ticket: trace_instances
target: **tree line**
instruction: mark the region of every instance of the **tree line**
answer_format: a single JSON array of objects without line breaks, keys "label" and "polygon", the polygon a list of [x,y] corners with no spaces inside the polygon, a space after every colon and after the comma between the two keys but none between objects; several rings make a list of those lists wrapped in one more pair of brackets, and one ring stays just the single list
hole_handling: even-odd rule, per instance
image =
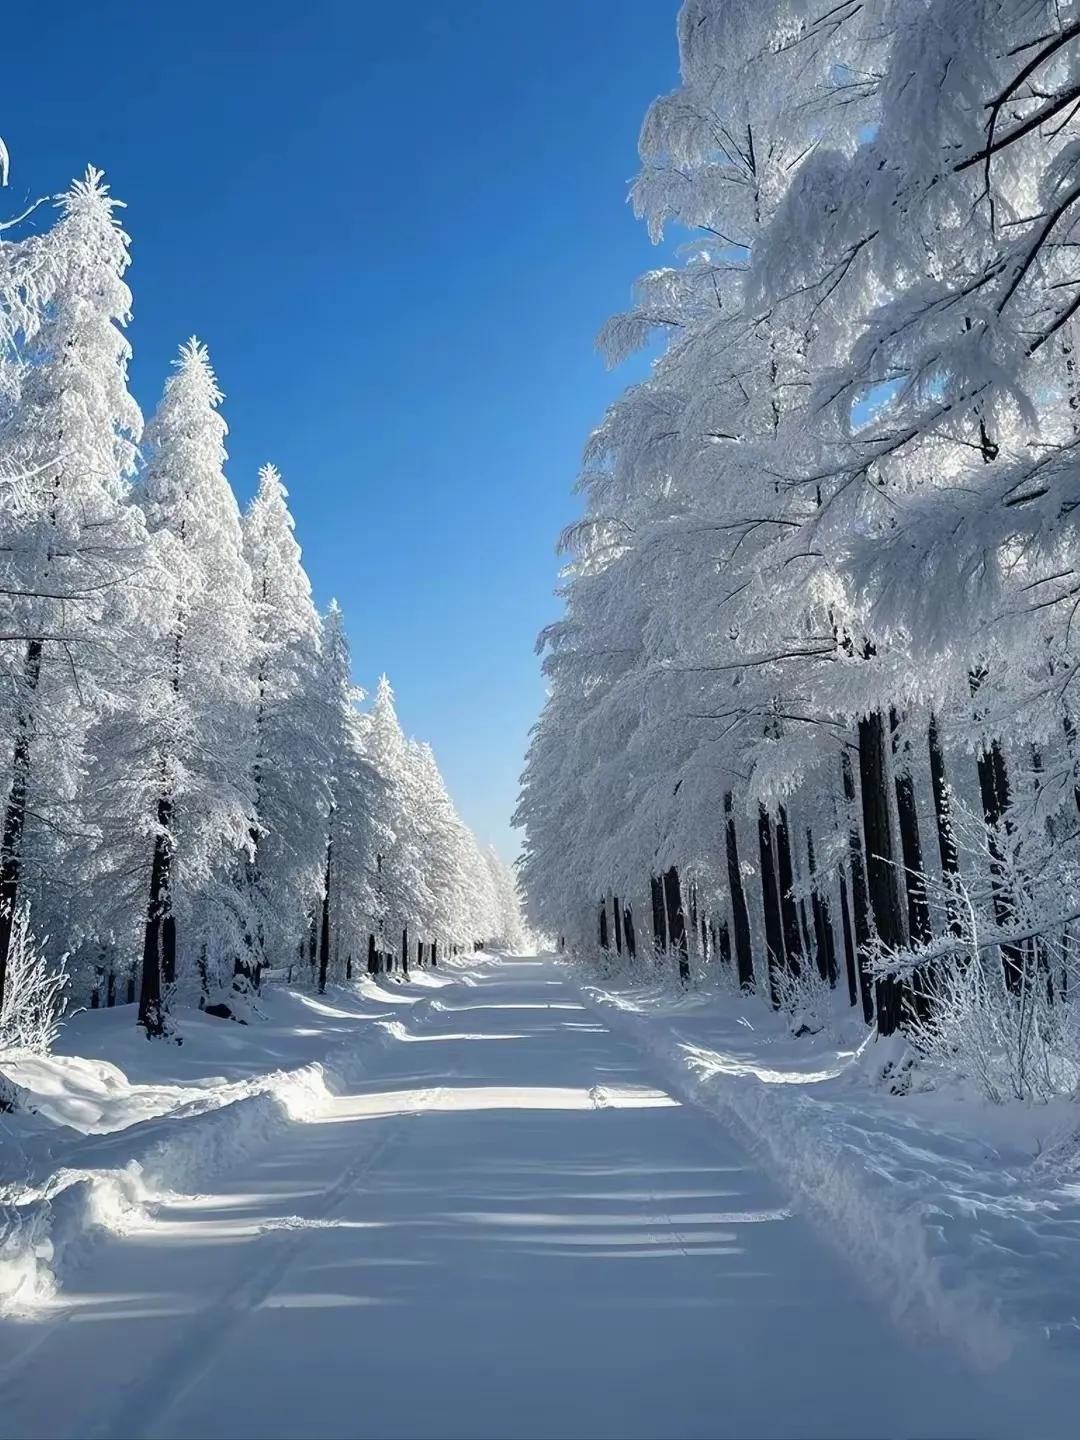
[{"label": "tree line", "polygon": [[129,242],[101,173],[92,168],[58,198],[55,224],[8,226],[0,235],[0,996],[0,1032],[18,1033],[18,1013],[42,973],[66,956],[75,1001],[93,1005],[133,1002],[148,1037],[166,1034],[176,998],[227,1016],[272,972],[324,985],[355,972],[438,962],[439,954],[485,937],[520,938],[513,885],[502,863],[480,846],[454,809],[430,748],[404,737],[385,676],[368,711],[360,709],[341,610],[316,611],[280,473],[269,463],[260,471],[258,493],[242,515],[227,479],[223,398],[205,346],[195,338],[181,346],[158,407],[146,427],[128,388]]},{"label": "tree line", "polygon": [[678,19],[681,84],[647,110],[631,198],[655,241],[678,232],[681,256],[638,279],[632,307],[605,325],[599,342],[612,363],[649,343],[658,353],[646,379],[624,391],[588,441],[580,482],[586,512],[566,530],[565,615],[539,638],[551,689],[528,756],[518,817],[527,835],[521,873],[532,921],[576,951],[667,957],[684,982],[711,965],[780,1007],[809,987],[836,988],[881,1036],[899,1031],[921,1044],[987,1021],[1028,1077],[1009,1081],[1026,1094],[1076,1086],[1075,940],[1080,792],[1074,624],[1080,600],[1076,525],[1080,389],[1077,370],[1080,24],[1052,0],[853,0],[833,6],[782,0],[749,6],[685,0]]}]

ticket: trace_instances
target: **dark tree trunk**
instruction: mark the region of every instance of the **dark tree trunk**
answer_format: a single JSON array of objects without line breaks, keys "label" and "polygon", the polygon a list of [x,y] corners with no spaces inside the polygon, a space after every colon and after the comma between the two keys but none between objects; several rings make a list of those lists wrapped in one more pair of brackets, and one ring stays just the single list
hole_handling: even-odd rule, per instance
[{"label": "dark tree trunk", "polygon": [[607,910],[606,901],[600,903],[598,914],[599,924],[599,940],[600,948],[604,951],[609,950],[609,943]]},{"label": "dark tree trunk", "polygon": [[[162,975],[163,983],[167,990],[175,985],[177,973],[177,940],[176,919],[171,907],[171,891],[168,895],[169,911],[162,917]],[[171,880],[171,855],[169,868]]]},{"label": "dark tree trunk", "polygon": [[732,958],[731,938],[727,920],[721,920],[713,930],[714,940],[714,953],[719,954],[721,960],[726,966],[730,966]]},{"label": "dark tree trunk", "polygon": [[158,802],[157,812],[158,830],[155,838],[152,862],[150,891],[144,935],[140,993],[137,1023],[144,1028],[149,1038],[161,1037],[165,1032],[162,975],[162,940],[163,920],[168,911],[170,856],[170,842],[166,833],[171,820],[171,803],[163,796]]},{"label": "dark tree trunk", "polygon": [[[978,776],[990,859],[991,887],[995,919],[999,929],[1007,931],[1016,921],[1015,901],[1008,878],[1000,839],[1001,827],[1005,821],[1010,799],[1007,771],[999,743],[995,740],[977,759]],[[1005,981],[1011,992],[1020,993],[1024,983],[1024,956],[1020,946],[1009,944],[999,946]]]},{"label": "dark tree trunk", "polygon": [[612,903],[613,925],[616,952],[621,955],[623,950],[623,939],[622,916],[618,895],[614,895]]},{"label": "dark tree trunk", "polygon": [[795,977],[800,976],[803,950],[800,932],[797,904],[793,895],[794,875],[787,815],[785,807],[781,805],[778,809],[778,815],[775,829],[778,884],[786,963],[789,971]]},{"label": "dark tree trunk", "polygon": [[630,906],[625,906],[623,912],[623,928],[627,953],[631,959],[636,958],[636,940],[632,910]]},{"label": "dark tree trunk", "polygon": [[735,957],[740,988],[745,991],[754,990],[754,975],[749,916],[739,860],[736,828],[733,810],[733,798],[730,791],[724,795],[726,861],[731,909]]},{"label": "dark tree trunk", "polygon": [[848,803],[850,816],[849,845],[854,925],[854,941],[857,959],[859,990],[865,1022],[871,1024],[874,1018],[874,986],[868,963],[872,937],[869,901],[861,837],[857,816],[855,786],[849,752],[845,751],[842,757],[842,775],[844,796]]},{"label": "dark tree trunk", "polygon": [[0,1006],[3,1002],[12,933],[17,906],[22,864],[22,845],[26,819],[33,730],[32,702],[40,682],[43,643],[39,638],[28,641],[23,673],[24,692],[19,707],[12,761],[12,782],[5,811],[0,847]]},{"label": "dark tree trunk", "polygon": [[408,930],[406,925],[403,929],[402,933],[401,950],[401,968],[405,978],[409,979],[409,959]]},{"label": "dark tree trunk", "polygon": [[430,961],[432,968],[437,968],[437,937],[431,943]]},{"label": "dark tree trunk", "polygon": [[[837,959],[830,911],[827,897],[820,892],[816,883],[816,865],[812,831],[808,828],[806,833],[808,868],[811,885],[811,905],[814,929],[817,966],[821,978],[834,988],[838,977]],[[851,1003],[855,1004],[855,996],[853,992]],[[854,978],[854,963],[852,963],[852,978]]]},{"label": "dark tree trunk", "polygon": [[948,786],[936,715],[931,712],[928,729],[928,745],[940,864],[943,881],[951,897],[948,904],[950,930],[956,937],[962,933],[957,890],[959,871],[959,857],[951,814],[951,799]]},{"label": "dark tree trunk", "polygon": [[763,805],[759,807],[758,823],[762,897],[767,953],[770,999],[774,1009],[780,1006],[779,976],[785,965],[783,930],[775,863],[772,825],[768,812]]},{"label": "dark tree trunk", "polygon": [[369,932],[367,960],[367,969],[368,973],[373,975],[377,973],[378,969],[378,962],[376,944],[376,940],[373,933]]},{"label": "dark tree trunk", "polygon": [[662,952],[667,949],[667,929],[665,915],[665,904],[663,883],[658,876],[652,875],[650,879],[654,944],[654,952],[658,960]]},{"label": "dark tree trunk", "polygon": [[346,967],[346,981],[351,981],[353,977],[353,964],[351,952],[347,954]]},{"label": "dark tree trunk", "polygon": [[912,945],[926,945],[932,940],[932,935],[913,777],[900,752],[899,718],[894,710],[890,710],[893,754],[900,761],[895,778],[895,788],[902,855],[905,872],[908,930]]},{"label": "dark tree trunk", "polygon": [[849,1002],[852,1007],[859,1005],[859,994],[855,944],[853,938],[847,878],[845,869],[841,865],[839,876],[842,932],[845,957],[845,966],[849,992]]},{"label": "dark tree trunk", "polygon": [[[890,950],[904,949],[907,942],[893,850],[888,784],[888,761],[883,713],[876,711],[859,721],[859,748],[863,827],[865,838],[868,888],[875,929],[882,944]],[[903,1022],[903,986],[896,976],[883,976],[876,983],[878,1033],[885,1036],[895,1032]]]},{"label": "dark tree trunk", "polygon": [[[999,742],[995,739],[977,758],[978,777],[990,859],[991,889],[995,920],[999,928],[1006,931],[1016,923],[1015,898],[1012,893],[1001,843],[1002,828],[1008,826],[1008,813],[1011,797],[1007,769]],[[1015,945],[1001,945],[1000,952],[1005,982],[1010,991],[1018,993],[1023,989],[1025,970],[1023,949]],[[976,670],[969,675],[971,693],[974,698],[986,678],[986,671]]]},{"label": "dark tree trunk", "polygon": [[677,952],[679,979],[684,984],[689,983],[690,975],[685,918],[683,908],[680,883],[677,867],[672,866],[664,874],[663,883],[667,922],[667,931],[670,938],[671,948]]}]

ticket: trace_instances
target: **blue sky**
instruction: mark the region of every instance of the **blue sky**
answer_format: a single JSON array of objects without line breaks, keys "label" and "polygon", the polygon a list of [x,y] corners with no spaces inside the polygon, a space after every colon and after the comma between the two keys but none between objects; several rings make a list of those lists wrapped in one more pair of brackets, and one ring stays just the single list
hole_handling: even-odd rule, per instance
[{"label": "blue sky", "polygon": [[419,0],[400,6],[357,0],[186,0],[183,5],[65,1],[16,7],[6,16],[0,122],[14,166],[8,203],[60,189],[90,161],[106,170],[133,238],[133,391],[148,414],[178,343],[194,332],[207,342],[227,398],[231,481],[246,503],[264,458],[282,468],[318,603],[337,597],[345,610],[359,684],[389,672],[406,730],[431,741],[459,809],[481,838],[511,857],[518,843],[509,826],[528,733],[545,693],[532,643],[539,628],[557,614],[555,537],[577,508],[571,491],[584,438],[636,367],[608,375],[592,345],[601,321],[627,303],[633,277],[661,260],[624,200],[647,102],[676,83],[675,0]]}]

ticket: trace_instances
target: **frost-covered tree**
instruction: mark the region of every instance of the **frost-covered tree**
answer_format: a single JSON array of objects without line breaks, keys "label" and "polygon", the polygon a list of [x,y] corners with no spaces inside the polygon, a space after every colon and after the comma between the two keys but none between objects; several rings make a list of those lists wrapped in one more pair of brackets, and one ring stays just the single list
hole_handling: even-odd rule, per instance
[{"label": "frost-covered tree", "polygon": [[[645,275],[630,311],[606,326],[601,339],[614,360],[659,332],[667,341],[649,376],[614,404],[585,451],[586,516],[567,532],[566,617],[542,636],[551,692],[529,753],[518,817],[527,829],[521,871],[532,921],[580,950],[625,948],[626,920],[650,911],[657,955],[674,954],[682,978],[714,958],[779,1003],[811,965],[885,1032],[923,1020],[942,989],[903,955],[930,955],[957,915],[927,898],[955,892],[986,897],[982,928],[997,933],[1006,991],[1022,996],[1050,949],[1047,939],[1009,939],[1031,910],[1050,835],[1060,846],[1078,800],[1069,623],[1075,605],[1069,480],[1073,444],[1073,69],[1080,53],[1072,12],[1050,3],[875,0],[823,9],[791,0],[756,5],[687,0],[679,19],[681,86],[649,110],[633,201],[657,239],[673,224],[692,232],[681,263]],[[954,804],[983,814],[985,858],[955,844]]]},{"label": "frost-covered tree", "polygon": [[324,892],[326,839],[331,802],[331,756],[327,738],[320,626],[279,471],[270,463],[261,469],[259,489],[243,520],[244,550],[252,575],[255,695],[252,713],[253,783],[256,821],[248,885],[255,916],[252,944],[257,956],[237,955],[238,973],[254,977],[262,958],[274,965],[290,964],[298,945],[316,923],[316,910]]},{"label": "frost-covered tree", "polygon": [[132,300],[123,277],[129,262],[128,242],[100,172],[91,169],[59,199],[60,221],[33,244],[31,262],[36,293],[45,300],[35,323],[22,328],[18,394],[0,426],[0,468],[5,476],[0,522],[0,705],[8,748],[3,760],[3,822],[0,840],[0,987],[17,904],[29,901],[37,929],[70,940],[78,909],[79,877],[65,861],[69,848],[95,834],[95,797],[86,787],[86,737],[94,716],[107,712],[121,697],[138,634],[138,594],[148,555],[142,513],[127,502],[142,418],[127,389],[128,343],[123,333]]},{"label": "frost-covered tree", "polygon": [[[161,573],[166,615],[143,652],[144,678],[135,702],[136,745],[142,748],[136,771],[146,807],[142,830],[151,829],[140,997],[140,1021],[150,1034],[160,1032],[162,1006],[177,978],[179,957],[199,972],[204,993],[222,985],[225,964],[237,953],[247,923],[235,883],[237,867],[253,832],[252,718],[255,696],[250,568],[244,554],[239,511],[224,471],[226,426],[219,409],[222,396],[204,346],[194,338],[182,347],[146,437],[147,464],[138,493]],[[115,724],[108,732],[106,750],[131,750]],[[115,855],[124,849],[117,836],[109,851]]]},{"label": "frost-covered tree", "polygon": [[489,938],[498,946],[513,952],[525,951],[528,940],[521,914],[520,903],[512,871],[491,846],[484,851],[484,858],[487,865],[494,891],[496,922],[497,928]]}]

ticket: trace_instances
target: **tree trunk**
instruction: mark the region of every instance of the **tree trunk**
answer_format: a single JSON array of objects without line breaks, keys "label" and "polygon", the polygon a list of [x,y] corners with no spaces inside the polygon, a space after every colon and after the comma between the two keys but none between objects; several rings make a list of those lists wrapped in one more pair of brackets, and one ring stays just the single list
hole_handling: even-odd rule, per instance
[{"label": "tree trunk", "polygon": [[767,810],[762,804],[759,808],[758,823],[762,897],[767,953],[770,1001],[774,1008],[779,1008],[781,995],[779,977],[785,965],[783,930],[775,863],[772,824]]},{"label": "tree trunk", "polygon": [[730,966],[732,958],[731,941],[729,928],[727,920],[720,920],[714,931],[714,951],[719,954],[722,961],[726,966]]},{"label": "tree trunk", "polygon": [[168,910],[170,843],[167,832],[171,817],[171,803],[166,797],[160,797],[157,809],[158,830],[155,838],[152,862],[150,891],[145,927],[139,1005],[137,1023],[145,1029],[148,1038],[161,1037],[165,1032],[162,977],[162,937],[163,919]]},{"label": "tree trunk", "polygon": [[330,896],[332,855],[332,836],[328,835],[326,850],[324,885],[324,894],[322,899],[319,944],[319,966],[318,993],[325,993],[328,975],[330,947],[330,910],[331,900]]},{"label": "tree trunk", "polygon": [[407,926],[403,926],[401,948],[401,967],[405,979],[409,979],[409,960],[408,931]]},{"label": "tree trunk", "polygon": [[[992,900],[996,923],[1001,930],[1007,930],[1016,923],[1015,902],[1007,875],[1005,858],[999,836],[1010,802],[1010,796],[1007,771],[999,743],[995,740],[977,759],[980,792],[987,833],[987,842],[990,859]],[[1011,992],[1020,993],[1024,983],[1024,956],[1020,946],[1005,943],[999,947],[1006,984]]]},{"label": "tree trunk", "polygon": [[[907,942],[894,859],[888,786],[888,760],[886,747],[884,717],[879,710],[860,720],[858,729],[863,828],[865,838],[868,888],[875,929],[882,944],[890,950],[904,949]],[[896,976],[884,976],[876,981],[878,1031],[883,1037],[893,1033],[903,1024],[903,986]]]},{"label": "tree trunk", "polygon": [[38,638],[28,642],[23,675],[23,693],[19,707],[12,765],[12,783],[5,811],[0,847],[0,1006],[3,1002],[9,954],[22,869],[22,845],[26,818],[33,729],[32,701],[40,684],[43,642]]},{"label": "tree trunk", "polygon": [[951,803],[936,715],[931,712],[928,729],[928,745],[940,864],[943,881],[951,896],[948,905],[950,930],[956,937],[962,934],[958,894],[959,858],[951,814]]},{"label": "tree trunk", "polygon": [[653,875],[650,879],[654,944],[654,953],[658,961],[663,951],[667,950],[667,929],[665,915],[665,905],[663,884],[659,876]]},{"label": "tree trunk", "polygon": [[[1002,930],[1007,930],[1016,923],[1015,898],[1012,893],[1000,839],[1002,828],[1008,826],[1008,812],[1011,799],[1007,768],[999,742],[995,739],[977,756],[977,768],[990,862],[992,900],[996,924]],[[1014,993],[1020,993],[1024,987],[1025,962],[1022,947],[1006,944],[999,947],[1006,986]],[[972,696],[976,696],[986,677],[986,672],[980,669],[971,672],[969,679]]]},{"label": "tree trunk", "polygon": [[602,901],[599,907],[598,915],[599,921],[599,942],[601,950],[608,951],[609,947],[608,922],[607,915],[607,906],[606,901]]},{"label": "tree trunk", "polygon": [[849,989],[849,1002],[852,1007],[859,1005],[859,994],[855,944],[853,938],[847,878],[845,870],[841,864],[839,874],[842,932],[844,946],[846,975]]},{"label": "tree trunk", "polygon": [[[175,985],[177,974],[177,932],[175,915],[171,909],[171,889],[168,895],[169,910],[162,918],[162,978],[166,991]],[[171,879],[171,855],[169,869]]]},{"label": "tree trunk", "polygon": [[737,834],[733,810],[733,797],[730,791],[724,795],[726,858],[735,954],[739,985],[743,991],[754,990],[754,972],[748,909],[743,886],[738,851]]},{"label": "tree trunk", "polygon": [[612,899],[613,928],[616,952],[621,956],[623,949],[623,941],[622,918],[619,899],[616,894]]},{"label": "tree trunk", "polygon": [[800,975],[803,950],[800,932],[797,904],[793,895],[794,875],[786,808],[782,804],[779,808],[775,830],[778,885],[786,964],[791,975],[796,978]]},{"label": "tree trunk", "polygon": [[[838,971],[834,937],[828,900],[819,890],[816,884],[815,855],[812,831],[807,827],[806,836],[809,877],[812,886],[811,905],[814,930],[817,966],[821,978],[834,988],[838,977]],[[855,1003],[854,992],[851,1003]]]},{"label": "tree trunk", "polygon": [[432,968],[437,968],[437,938],[432,940],[431,945],[430,963]]},{"label": "tree trunk", "polygon": [[674,865],[664,872],[663,882],[667,921],[667,930],[672,948],[676,951],[678,959],[678,971],[680,980],[684,985],[690,982],[690,972],[686,929],[678,870]]},{"label": "tree trunk", "polygon": [[636,958],[636,940],[631,906],[625,906],[623,913],[623,925],[627,954],[632,959]]},{"label": "tree trunk", "polygon": [[378,969],[378,965],[376,945],[376,940],[374,934],[369,932],[367,960],[367,970],[369,974],[373,975],[377,973]]},{"label": "tree trunk", "polygon": [[894,708],[890,713],[890,724],[892,735],[892,752],[901,762],[895,775],[895,788],[901,847],[904,867],[907,904],[908,931],[912,945],[926,945],[932,940],[932,935],[913,777],[903,755],[899,755],[900,743],[899,718]]},{"label": "tree trunk", "polygon": [[844,795],[849,807],[850,822],[849,839],[852,891],[852,908],[854,920],[854,942],[858,971],[858,983],[864,1018],[867,1024],[872,1024],[874,1017],[874,993],[873,978],[868,967],[869,952],[872,941],[869,902],[861,837],[856,812],[856,796],[850,755],[846,749],[842,757],[842,778]]}]

